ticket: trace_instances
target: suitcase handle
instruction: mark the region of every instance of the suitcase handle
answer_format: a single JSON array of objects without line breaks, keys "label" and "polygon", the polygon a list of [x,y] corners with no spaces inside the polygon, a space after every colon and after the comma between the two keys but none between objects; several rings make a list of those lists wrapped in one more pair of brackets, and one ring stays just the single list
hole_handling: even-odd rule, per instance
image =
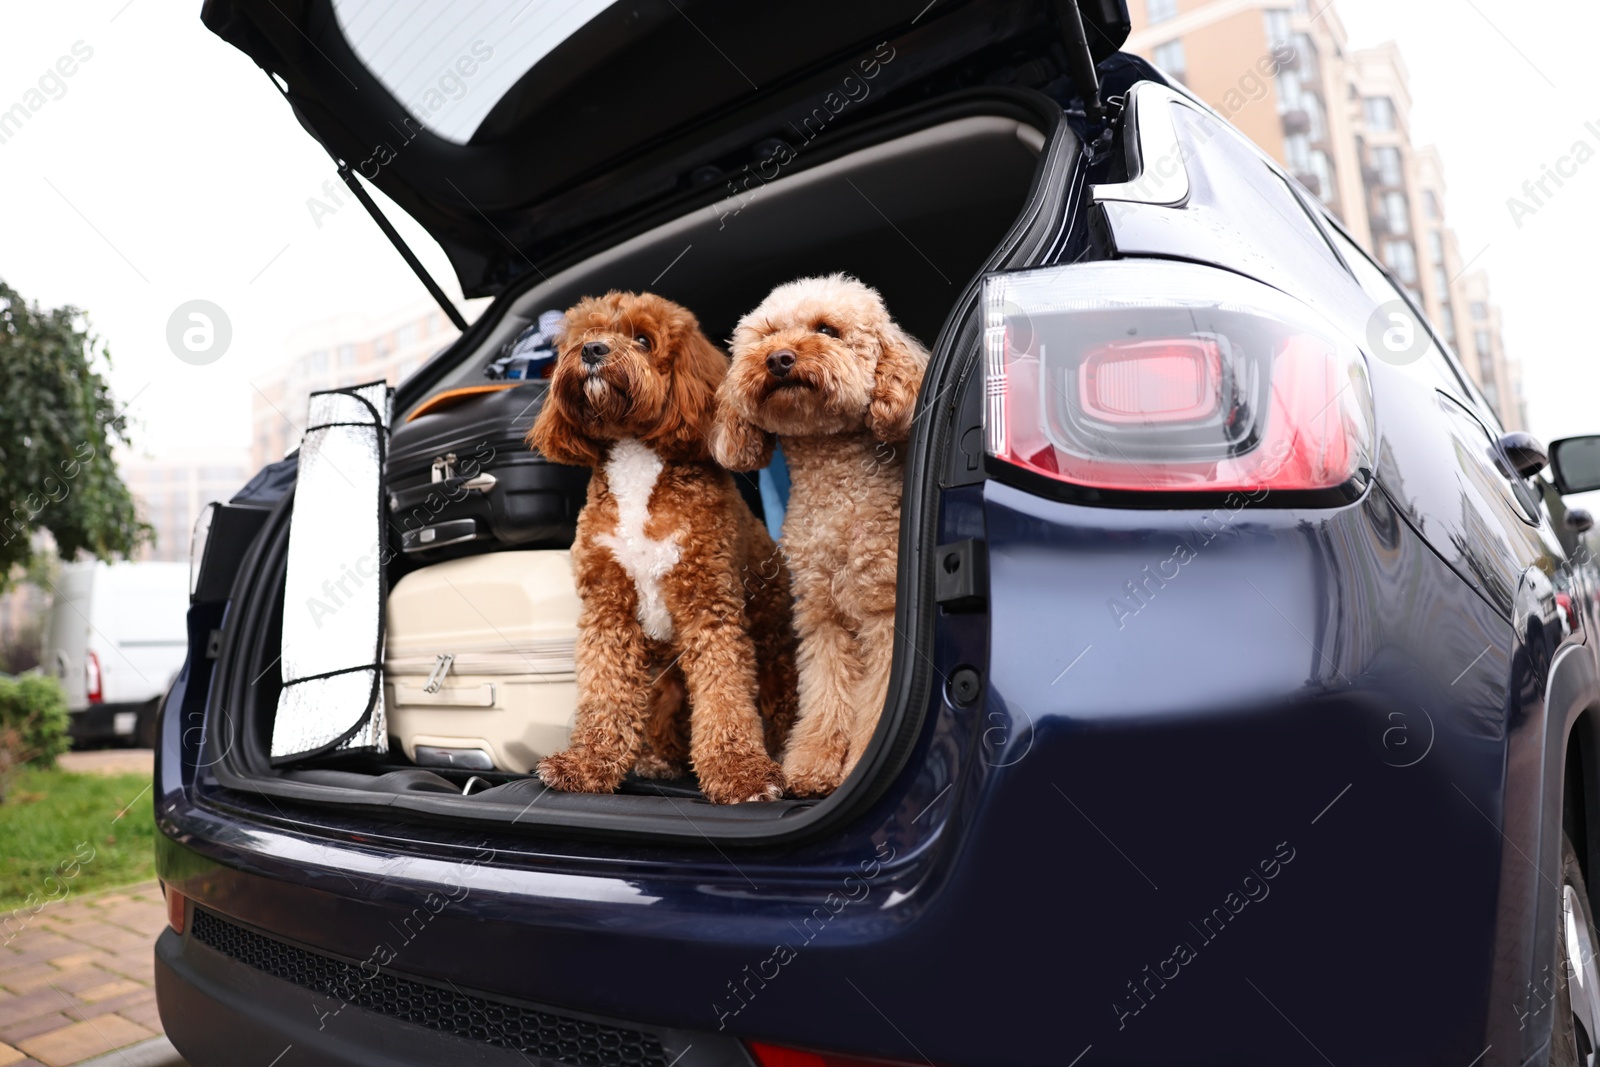
[{"label": "suitcase handle", "polygon": [[480,535],[476,519],[468,518],[403,531],[401,535],[401,548],[403,552],[410,553],[427,551],[478,539]]},{"label": "suitcase handle", "polygon": [[462,492],[480,492],[488,495],[497,485],[497,478],[489,472],[480,472],[470,476],[456,476],[389,493],[391,511],[403,511],[425,502],[436,493],[442,493],[451,500],[458,500]]}]

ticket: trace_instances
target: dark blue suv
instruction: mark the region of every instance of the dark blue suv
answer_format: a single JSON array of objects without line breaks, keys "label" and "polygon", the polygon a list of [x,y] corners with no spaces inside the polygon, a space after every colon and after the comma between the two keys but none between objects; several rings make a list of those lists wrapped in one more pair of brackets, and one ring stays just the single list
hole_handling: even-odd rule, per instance
[{"label": "dark blue suv", "polygon": [[689,789],[553,794],[530,778],[412,767],[396,752],[280,766],[269,759],[296,463],[263,469],[198,538],[189,664],[165,701],[156,787],[160,867],[172,924],[156,945],[160,1013],[172,1041],[193,1064],[843,1067],[849,1065],[1501,1064],[1594,1062],[1600,1006],[1587,874],[1600,851],[1596,574],[1582,539],[1592,520],[1560,496],[1600,485],[1598,442],[1511,435],[1403,291],[1284,173],[1205,106],[1119,47],[1129,28],[1120,0],[738,3],[727,0],[373,5],[361,0],[207,0],[204,22],[263,68],[363,202],[372,183],[438,239],[468,295],[495,299],[458,340],[399,385],[395,413],[474,380],[536,313],[609,288],[652,289],[687,305],[720,337],[778,281],[839,269],[865,279],[933,353],[907,452],[894,674],[876,738],[849,781],[828,799],[715,807]]}]

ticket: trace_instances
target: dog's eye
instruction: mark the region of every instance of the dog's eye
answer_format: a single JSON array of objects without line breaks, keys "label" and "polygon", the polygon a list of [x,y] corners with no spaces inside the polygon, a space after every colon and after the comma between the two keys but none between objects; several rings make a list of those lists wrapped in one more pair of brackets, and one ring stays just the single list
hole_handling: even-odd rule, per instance
[{"label": "dog's eye", "polygon": [[637,335],[633,338],[634,343],[643,351],[649,351],[652,346],[651,341],[649,337],[641,333]]},{"label": "dog's eye", "polygon": [[815,327],[815,331],[826,336],[837,338],[839,335],[838,331],[832,326],[826,323],[820,323]]}]

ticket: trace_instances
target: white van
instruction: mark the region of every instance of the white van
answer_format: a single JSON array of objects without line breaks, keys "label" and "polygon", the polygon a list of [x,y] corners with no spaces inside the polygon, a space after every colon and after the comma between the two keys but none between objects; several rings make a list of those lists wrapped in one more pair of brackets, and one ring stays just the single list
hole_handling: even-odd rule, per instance
[{"label": "white van", "polygon": [[186,615],[189,604],[188,564],[175,562],[87,562],[64,564],[45,630],[41,668],[62,681],[72,719],[71,731],[74,741],[122,739],[153,747],[158,703],[181,669],[186,655]]}]

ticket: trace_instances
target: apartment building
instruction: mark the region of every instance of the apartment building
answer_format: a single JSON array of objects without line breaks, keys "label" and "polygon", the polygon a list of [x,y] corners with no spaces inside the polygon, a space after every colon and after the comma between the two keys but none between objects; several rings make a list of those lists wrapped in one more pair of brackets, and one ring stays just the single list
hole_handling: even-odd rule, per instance
[{"label": "apartment building", "polygon": [[[130,490],[138,516],[153,527],[153,537],[129,559],[180,562],[188,561],[193,529],[202,510],[211,502],[229,500],[257,469],[249,464],[246,449],[208,447],[175,450],[156,457],[117,453],[116,464],[121,478]],[[52,590],[23,581],[0,595],[0,671],[19,672],[37,665],[42,628],[52,600]],[[54,541],[46,531],[34,531],[34,551],[45,554],[54,552]]]},{"label": "apartment building", "polygon": [[1501,335],[1501,311],[1490,299],[1487,276],[1480,270],[1464,274],[1459,281],[1463,327],[1462,340],[1454,347],[1471,370],[1477,371],[1479,383],[1486,396],[1509,425],[1525,427],[1527,423],[1520,364],[1505,357]]},{"label": "apartment building", "polygon": [[[383,379],[394,385],[460,334],[443,312],[430,302],[417,302],[380,317],[342,316],[309,326],[292,336],[288,344],[293,355],[286,363],[252,381],[252,429],[250,457],[255,469],[281,458],[297,446],[303,429],[310,392]],[[462,309],[470,319],[475,309]]]},{"label": "apartment building", "polygon": [[254,472],[243,449],[207,447],[175,450],[158,457],[118,456],[118,470],[133,497],[137,514],[154,528],[154,538],[130,558],[141,560],[188,561],[192,530],[202,510],[212,501],[225,501],[234,495]]},{"label": "apartment building", "polygon": [[[1333,0],[1129,0],[1134,30],[1125,46],[1175,76],[1278,161],[1343,223],[1355,239],[1386,265],[1455,350],[1508,429],[1525,428],[1526,416],[1520,397],[1520,370],[1500,344],[1499,317],[1482,272],[1466,273],[1477,255],[1463,252],[1445,218],[1444,168],[1436,149],[1415,147],[1410,136],[1411,99],[1408,72],[1394,43],[1352,51]],[[1486,312],[1481,320],[1471,316],[1474,304]],[[1477,346],[1479,331],[1488,332],[1483,348]]]}]

